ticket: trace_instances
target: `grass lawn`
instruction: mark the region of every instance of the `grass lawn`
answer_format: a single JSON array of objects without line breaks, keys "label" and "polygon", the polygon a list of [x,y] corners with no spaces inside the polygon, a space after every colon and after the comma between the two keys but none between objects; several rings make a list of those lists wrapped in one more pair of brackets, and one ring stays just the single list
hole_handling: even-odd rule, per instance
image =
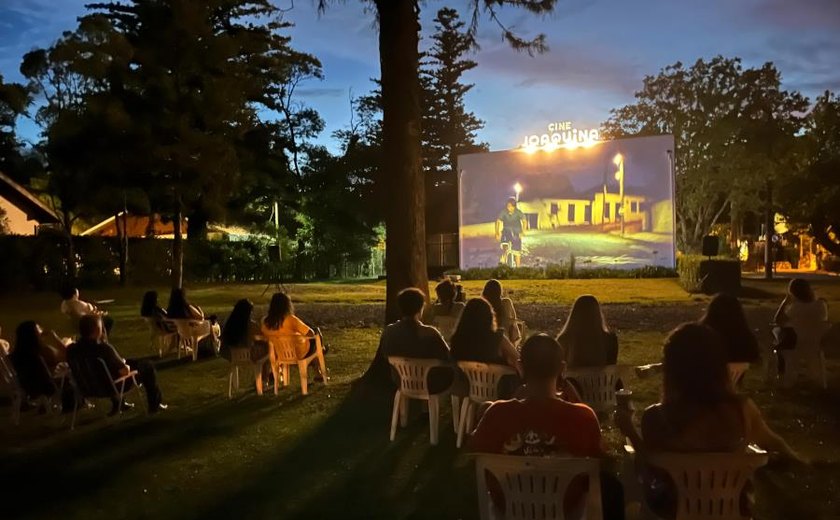
[{"label": "grass lawn", "polygon": [[[376,348],[379,330],[331,318],[333,312],[352,312],[359,305],[382,306],[385,284],[373,283],[296,285],[290,288],[304,315],[319,312],[332,350],[327,360],[331,377],[329,386],[317,385],[305,399],[292,386],[275,397],[271,391],[259,398],[248,384],[233,400],[226,399],[228,364],[219,358],[180,363],[168,357],[158,364],[161,385],[170,409],[152,418],[134,410],[121,419],[105,419],[106,403],[83,413],[75,432],[69,432],[69,419],[25,413],[20,427],[14,429],[7,420],[8,407],[0,406],[0,502],[6,510],[0,518],[323,518],[475,518],[477,513],[472,465],[454,446],[454,436],[445,411],[439,447],[429,447],[427,423],[419,416],[389,444],[388,439],[391,396],[362,396],[351,392],[350,383],[364,371]],[[837,362],[832,361],[829,393],[805,387],[784,392],[766,386],[757,370],[749,375],[745,390],[758,401],[771,425],[803,453],[821,461],[811,468],[776,465],[761,471],[757,483],[758,519],[840,519],[840,405]],[[672,280],[505,281],[516,302],[556,307],[559,314],[579,293],[588,292],[619,309],[642,306],[642,313],[668,312],[700,305],[706,299],[686,296]],[[86,291],[87,299],[116,299],[108,308],[116,321],[112,342],[128,357],[150,354],[145,324],[137,317],[141,290]],[[50,327],[66,330],[64,319],[57,313],[58,298],[50,293],[0,296],[0,324],[6,339],[20,320],[33,317]],[[634,365],[657,361],[664,331],[641,323],[620,328],[620,363]],[[262,285],[193,288],[190,298],[209,312],[226,313],[237,298],[247,296],[264,306],[269,296],[261,297]],[[771,314],[785,283],[749,281],[745,292],[752,317]],[[661,380],[628,377],[639,409],[656,400]],[[817,283],[817,290],[831,301],[833,319],[840,320],[840,283]],[[619,454],[620,438],[605,420],[606,435],[614,452]],[[481,283],[465,282],[469,296],[479,293]]]}]

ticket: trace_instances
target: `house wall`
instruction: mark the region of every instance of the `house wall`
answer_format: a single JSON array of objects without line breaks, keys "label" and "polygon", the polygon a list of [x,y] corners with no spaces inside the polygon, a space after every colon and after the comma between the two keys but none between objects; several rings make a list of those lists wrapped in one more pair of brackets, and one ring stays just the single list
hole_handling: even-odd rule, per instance
[{"label": "house wall", "polygon": [[38,223],[36,220],[30,220],[25,213],[16,206],[6,199],[0,196],[0,206],[5,211],[6,226],[9,234],[18,235],[25,235],[30,236],[35,234]]}]

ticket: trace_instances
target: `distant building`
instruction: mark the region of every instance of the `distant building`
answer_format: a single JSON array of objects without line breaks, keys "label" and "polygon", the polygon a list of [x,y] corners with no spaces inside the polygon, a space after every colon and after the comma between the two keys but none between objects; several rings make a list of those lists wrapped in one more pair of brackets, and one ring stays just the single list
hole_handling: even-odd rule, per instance
[{"label": "distant building", "polygon": [[10,235],[34,235],[38,233],[38,228],[43,225],[53,225],[61,223],[58,215],[25,188],[4,174],[0,172],[0,206],[5,214],[4,227]]},{"label": "distant building", "polygon": [[[621,201],[618,193],[595,192],[591,198],[542,198],[519,202],[519,209],[525,214],[531,229],[548,230],[581,226],[598,226],[606,230],[616,228],[620,222],[620,213]],[[625,194],[625,222],[638,231],[650,231],[650,208],[646,207],[646,197],[629,194]]]},{"label": "distant building", "polygon": [[[165,221],[157,214],[151,216],[127,214],[121,211],[118,215],[120,222],[120,231],[125,227],[128,238],[143,238],[147,237],[168,238],[174,238],[174,226],[172,221]],[[81,236],[117,237],[116,217],[112,216],[81,232]],[[186,238],[187,232],[187,220],[183,218],[182,227],[182,237]]]}]

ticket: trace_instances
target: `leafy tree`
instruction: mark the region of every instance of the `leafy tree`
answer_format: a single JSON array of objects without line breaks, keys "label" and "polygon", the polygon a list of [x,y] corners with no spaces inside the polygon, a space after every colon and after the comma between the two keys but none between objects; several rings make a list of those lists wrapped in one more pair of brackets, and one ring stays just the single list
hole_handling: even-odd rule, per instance
[{"label": "leafy tree", "polygon": [[817,242],[833,254],[840,256],[840,97],[827,91],[818,97],[806,119],[806,131],[803,137],[804,157],[803,166],[780,187],[779,191],[781,205],[790,219],[808,224],[810,232]]},{"label": "leafy tree", "polygon": [[423,92],[423,156],[427,193],[426,223],[429,232],[442,233],[455,233],[458,227],[457,204],[457,155],[467,153],[472,153],[486,149],[486,145],[477,143],[476,133],[485,124],[465,108],[465,96],[474,86],[461,83],[462,75],[477,66],[477,62],[463,57],[478,47],[473,36],[460,19],[457,10],[445,7],[437,12],[431,49],[425,55],[426,60],[421,63],[421,84]]},{"label": "leafy tree", "polygon": [[[792,165],[796,131],[802,122],[799,114],[807,110],[807,100],[798,93],[781,90],[779,73],[770,62],[759,68],[743,69],[739,59],[719,56],[707,61],[700,59],[688,68],[679,62],[664,69],[656,76],[645,77],[642,90],[636,93],[636,103],[612,111],[612,116],[603,126],[603,133],[609,137],[673,134],[675,139],[676,209],[678,246],[685,251],[697,251],[703,238],[733,204],[738,212],[772,208],[772,184],[788,173]],[[764,198],[759,197],[759,190],[763,190]]]},{"label": "leafy tree", "polygon": [[[173,220],[175,231],[173,246],[173,286],[182,286],[183,247],[181,237],[181,217],[190,215],[190,236],[202,236],[209,220],[224,218],[230,195],[238,189],[243,180],[240,158],[243,146],[272,143],[270,139],[253,139],[254,132],[266,131],[257,118],[257,106],[270,103],[270,87],[289,68],[284,66],[290,58],[289,39],[279,33],[289,25],[279,19],[280,11],[267,0],[133,0],[126,3],[95,4],[89,7],[109,20],[131,45],[133,55],[128,74],[128,99],[132,100],[129,112],[134,123],[137,151],[145,163],[153,208],[159,208]],[[266,156],[268,149],[250,155],[249,160]],[[253,168],[249,174],[265,172],[264,168]]]},{"label": "leafy tree", "polygon": [[31,102],[31,95],[24,85],[13,83],[5,83],[1,74],[0,76],[0,170],[14,179],[23,182],[28,180],[21,172],[24,159],[20,151],[20,144],[15,133],[15,125],[18,117],[25,114],[27,109]]}]

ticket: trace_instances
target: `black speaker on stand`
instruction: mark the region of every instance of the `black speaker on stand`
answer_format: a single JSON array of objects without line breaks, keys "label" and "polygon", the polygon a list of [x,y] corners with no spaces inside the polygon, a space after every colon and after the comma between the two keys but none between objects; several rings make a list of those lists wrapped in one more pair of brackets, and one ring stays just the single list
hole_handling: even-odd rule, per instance
[{"label": "black speaker on stand", "polygon": [[705,235],[702,240],[702,255],[710,258],[713,256],[717,256],[719,251],[719,237],[714,235]]},{"label": "black speaker on stand", "polygon": [[267,251],[269,261],[272,265],[273,281],[268,283],[261,294],[264,296],[269,289],[273,288],[277,292],[286,292],[285,286],[282,283],[280,270],[281,252],[279,244],[270,244]]}]

